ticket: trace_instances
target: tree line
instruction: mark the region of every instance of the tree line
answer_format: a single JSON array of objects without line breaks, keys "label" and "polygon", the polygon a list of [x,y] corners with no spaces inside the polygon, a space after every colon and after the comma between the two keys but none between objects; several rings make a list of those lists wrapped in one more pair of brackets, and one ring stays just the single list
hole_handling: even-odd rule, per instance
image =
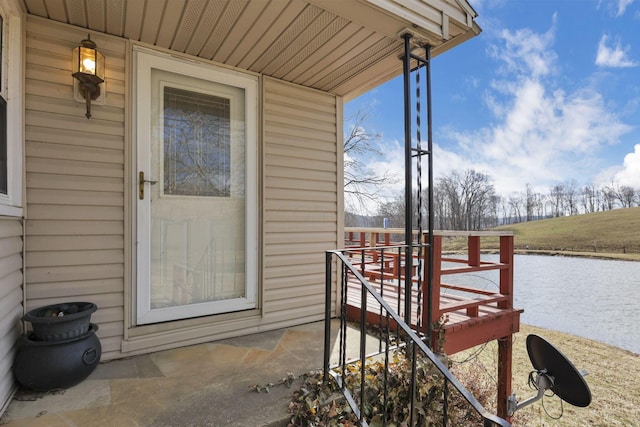
[{"label": "tree line", "polygon": [[[435,181],[433,191],[433,212],[435,229],[461,230],[481,230],[500,225],[549,218],[640,206],[640,189],[614,183],[598,187],[593,184],[578,185],[574,179],[550,186],[546,193],[536,192],[530,184],[526,184],[524,190],[504,197],[497,194],[490,176],[474,170],[453,171]],[[345,222],[346,226],[382,226],[382,218],[389,218],[389,227],[403,227],[405,222],[405,204],[403,195],[399,195],[394,200],[380,204],[378,214],[373,218],[366,219],[354,214],[346,213]],[[418,224],[418,194],[413,192],[413,225]],[[422,195],[422,214],[425,219],[428,206],[427,189]]]},{"label": "tree line", "polygon": [[[640,202],[640,189],[614,183],[597,187],[593,184],[580,185],[574,180],[553,184],[545,193],[537,192],[527,183],[523,191],[504,196],[497,195],[489,175],[471,169],[462,172],[453,171],[435,181],[433,191],[434,228],[452,230],[480,230],[500,225],[549,218],[638,206]],[[371,159],[383,158],[383,152],[378,148],[382,137],[379,133],[371,133],[366,126],[367,112],[358,111],[347,121],[351,124],[345,129],[344,142],[344,191],[346,200],[345,225],[350,226],[382,227],[383,218],[388,218],[390,227],[404,227],[405,219],[404,193],[389,202],[381,202],[380,189],[395,182],[394,176],[387,171],[380,171],[370,167]],[[428,208],[426,189],[420,197],[413,193],[413,225],[418,225],[417,205],[420,198],[424,219]],[[376,204],[379,210],[375,216],[362,216],[355,212]]]}]

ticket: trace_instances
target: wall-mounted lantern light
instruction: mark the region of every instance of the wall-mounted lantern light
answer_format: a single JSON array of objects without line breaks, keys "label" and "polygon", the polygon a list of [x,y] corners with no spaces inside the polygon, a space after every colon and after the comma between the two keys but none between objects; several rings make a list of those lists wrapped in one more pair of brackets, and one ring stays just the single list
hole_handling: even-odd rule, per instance
[{"label": "wall-mounted lantern light", "polygon": [[100,84],[104,82],[104,74],[105,66],[103,54],[96,50],[96,44],[88,38],[82,41],[80,46],[76,47],[73,51],[73,63],[72,76],[79,81],[79,88],[80,94],[86,99],[86,118],[91,118],[91,101],[97,99],[100,94]]}]

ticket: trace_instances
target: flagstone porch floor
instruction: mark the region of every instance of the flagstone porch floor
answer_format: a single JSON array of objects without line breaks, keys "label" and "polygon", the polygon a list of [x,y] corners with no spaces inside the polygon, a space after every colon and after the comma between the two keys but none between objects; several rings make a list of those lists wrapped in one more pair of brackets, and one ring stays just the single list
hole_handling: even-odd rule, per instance
[{"label": "flagstone porch floor", "polygon": [[[18,392],[0,420],[2,427],[63,427],[203,426],[230,426],[235,427],[286,426],[289,419],[287,409],[292,394],[302,383],[301,375],[308,371],[321,369],[323,356],[324,321],[283,329],[102,363],[96,369],[85,381],[69,389],[48,393]],[[269,383],[275,384],[268,393],[254,391],[251,386],[256,384],[263,386]],[[297,379],[290,388],[280,383],[290,371]],[[332,323],[332,338],[336,349],[338,322]],[[338,360],[336,353],[332,358],[332,363]],[[349,342],[358,343],[357,339],[349,338]]]}]

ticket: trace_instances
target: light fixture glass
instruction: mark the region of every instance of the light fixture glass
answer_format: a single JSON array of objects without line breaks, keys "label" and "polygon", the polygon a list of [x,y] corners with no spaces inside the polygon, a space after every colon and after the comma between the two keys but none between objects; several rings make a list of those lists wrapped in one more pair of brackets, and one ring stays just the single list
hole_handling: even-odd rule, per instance
[{"label": "light fixture glass", "polygon": [[105,63],[103,54],[96,49],[96,45],[89,37],[82,41],[80,46],[73,49],[73,59],[72,76],[79,81],[79,87],[81,95],[85,98],[87,111],[85,115],[89,119],[91,116],[91,100],[97,99],[100,94],[100,84],[104,82],[104,77]]}]

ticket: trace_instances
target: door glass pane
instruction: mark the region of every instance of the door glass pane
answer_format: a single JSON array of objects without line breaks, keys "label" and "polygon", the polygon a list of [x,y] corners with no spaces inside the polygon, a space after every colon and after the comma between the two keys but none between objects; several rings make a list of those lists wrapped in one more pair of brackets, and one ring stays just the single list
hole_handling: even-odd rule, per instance
[{"label": "door glass pane", "polygon": [[231,165],[230,100],[227,98],[169,87],[164,87],[164,194],[178,195],[230,197],[230,169]]}]

